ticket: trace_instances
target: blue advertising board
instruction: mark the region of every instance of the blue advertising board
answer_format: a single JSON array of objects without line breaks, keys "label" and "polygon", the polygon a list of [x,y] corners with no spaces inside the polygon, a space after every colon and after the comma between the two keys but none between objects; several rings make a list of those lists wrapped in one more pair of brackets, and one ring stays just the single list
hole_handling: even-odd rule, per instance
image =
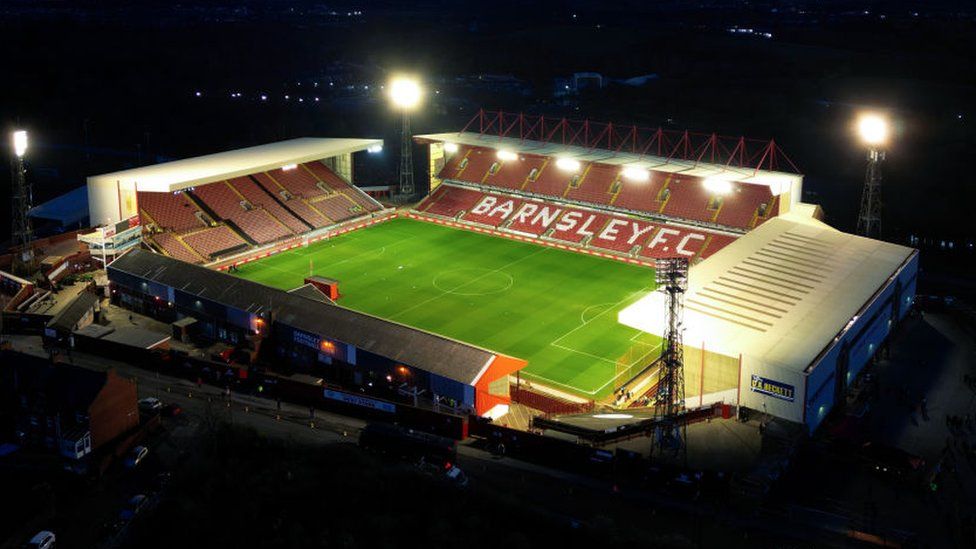
[{"label": "blue advertising board", "polygon": [[795,397],[795,390],[794,386],[753,374],[751,377],[750,389],[754,392],[765,394],[786,401],[793,402]]}]

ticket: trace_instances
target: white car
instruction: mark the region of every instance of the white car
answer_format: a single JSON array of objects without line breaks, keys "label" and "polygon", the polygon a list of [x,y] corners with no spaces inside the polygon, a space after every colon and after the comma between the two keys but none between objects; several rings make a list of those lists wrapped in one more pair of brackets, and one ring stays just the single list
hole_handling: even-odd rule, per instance
[{"label": "white car", "polygon": [[38,532],[35,536],[33,536],[26,546],[29,549],[54,549],[56,538],[54,533],[46,530]]},{"label": "white car", "polygon": [[126,468],[131,469],[136,467],[149,453],[149,449],[144,446],[136,446],[126,458],[124,464]]},{"label": "white car", "polygon": [[148,397],[138,401],[139,410],[144,413],[156,413],[162,410],[164,404],[158,398]]}]

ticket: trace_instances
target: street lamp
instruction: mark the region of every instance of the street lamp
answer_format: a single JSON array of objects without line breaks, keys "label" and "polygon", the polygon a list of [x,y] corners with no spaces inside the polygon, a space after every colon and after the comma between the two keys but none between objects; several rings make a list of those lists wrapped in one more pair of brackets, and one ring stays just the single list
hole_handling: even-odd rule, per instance
[{"label": "street lamp", "polygon": [[422,99],[423,91],[417,79],[405,76],[396,76],[389,83],[389,97],[394,107],[401,112],[401,155],[399,173],[399,193],[401,200],[413,196],[415,191],[413,177],[412,145],[410,133],[410,113],[417,108]]},{"label": "street lamp", "polygon": [[12,235],[14,243],[20,248],[19,253],[14,256],[13,269],[17,274],[29,275],[33,269],[34,262],[33,243],[33,234],[29,214],[32,204],[32,194],[29,184],[26,179],[26,173],[24,165],[24,157],[28,148],[28,136],[26,130],[17,130],[12,133],[11,140],[14,156],[11,160],[13,173],[11,205],[12,209]]},{"label": "street lamp", "polygon": [[867,163],[857,226],[857,234],[871,238],[879,238],[881,234],[881,178],[881,164],[885,159],[884,145],[888,142],[890,131],[889,123],[884,115],[877,113],[862,113],[857,120],[857,132],[862,143],[868,146]]}]

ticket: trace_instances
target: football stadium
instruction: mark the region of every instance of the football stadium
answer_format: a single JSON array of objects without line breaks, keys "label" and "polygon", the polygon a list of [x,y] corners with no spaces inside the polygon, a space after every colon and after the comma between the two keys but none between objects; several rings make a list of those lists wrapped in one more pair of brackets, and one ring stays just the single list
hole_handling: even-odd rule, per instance
[{"label": "football stadium", "polygon": [[401,389],[459,411],[502,419],[514,403],[547,413],[648,407],[657,387],[666,315],[663,294],[655,289],[655,261],[683,257],[690,265],[682,326],[684,338],[684,407],[690,410],[718,404],[757,410],[815,430],[912,305],[917,267],[916,250],[837,231],[823,222],[820,207],[803,202],[803,177],[774,142],[495,112],[481,111],[460,131],[412,136],[425,161],[421,195],[406,203],[385,204],[356,185],[355,157],[381,148],[379,139],[303,138],[90,177],[88,181],[90,220],[99,229],[79,237],[107,267],[115,303],[168,321],[191,323],[199,336],[232,344],[269,345],[295,368],[349,388],[369,388],[378,380],[399,381]]}]

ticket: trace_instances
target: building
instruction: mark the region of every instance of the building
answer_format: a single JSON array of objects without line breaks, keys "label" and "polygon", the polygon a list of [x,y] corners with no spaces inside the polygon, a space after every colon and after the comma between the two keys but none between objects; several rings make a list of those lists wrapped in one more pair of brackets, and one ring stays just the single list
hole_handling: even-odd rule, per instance
[{"label": "building", "polygon": [[144,250],[133,250],[107,266],[113,301],[133,310],[170,322],[189,317],[195,318],[196,337],[239,344],[249,340],[273,346],[273,352],[292,368],[350,387],[366,387],[392,380],[429,399],[452,402],[458,410],[488,414],[497,406],[504,408],[510,403],[508,375],[525,366],[525,361],[332,304],[319,292],[304,291],[292,292],[282,291],[201,266],[192,265]]},{"label": "building", "polygon": [[354,166],[353,155],[360,152],[382,150],[382,141],[377,139],[299,138],[93,176],[87,180],[88,215],[94,230],[77,238],[87,244],[95,261],[106,263],[142,243],[163,254],[193,263],[209,263],[281,244],[286,241],[314,237],[339,225],[384,214],[384,207],[353,184]]},{"label": "building", "polygon": [[[684,320],[686,401],[690,407],[722,401],[805,425],[812,433],[833,408],[843,404],[846,391],[886,342],[894,326],[907,314],[914,300],[919,254],[911,248],[844,233],[797,212],[771,219],[690,269]],[[620,323],[654,334],[663,335],[664,295],[656,291],[619,313]]]},{"label": "building", "polygon": [[54,364],[42,358],[4,351],[0,356],[0,391],[3,395],[3,411],[13,419],[14,437],[20,444],[53,450],[70,459],[80,459],[139,425],[136,384],[121,377],[112,370],[100,372],[65,364]]}]

